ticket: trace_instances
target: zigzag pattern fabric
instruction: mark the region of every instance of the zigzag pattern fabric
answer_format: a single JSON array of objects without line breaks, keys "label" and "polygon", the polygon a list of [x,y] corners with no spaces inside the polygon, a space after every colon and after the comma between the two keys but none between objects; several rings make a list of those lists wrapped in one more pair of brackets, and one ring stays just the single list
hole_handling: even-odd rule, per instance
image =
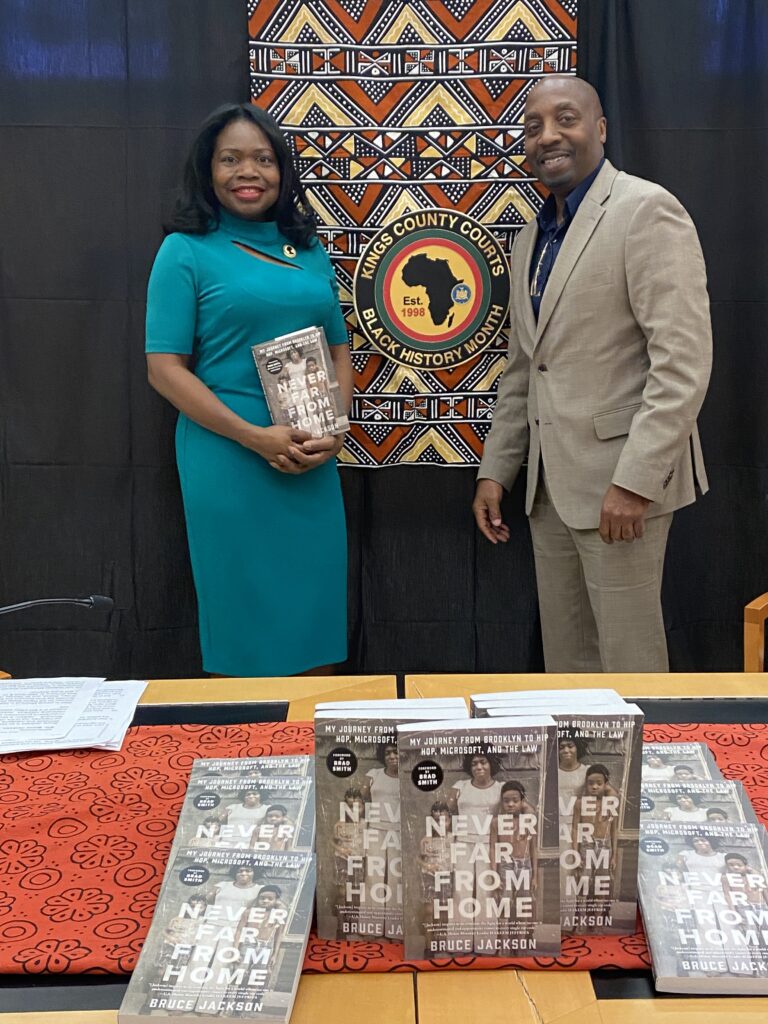
[{"label": "zigzag pattern fabric", "polygon": [[429,372],[398,364],[381,354],[361,332],[352,305],[352,282],[358,257],[376,231],[406,213],[437,207],[464,212],[492,230],[508,255],[515,234],[539,209],[543,196],[523,167],[522,115],[526,94],[542,75],[575,71],[577,0],[284,0],[248,0],[252,102],[269,110],[287,135],[303,182],[321,223],[320,236],[335,266],[351,340],[357,387],[350,432],[340,461],[361,468],[398,464],[477,465],[491,421],[497,382],[505,364],[506,330],[479,356],[449,370]]}]

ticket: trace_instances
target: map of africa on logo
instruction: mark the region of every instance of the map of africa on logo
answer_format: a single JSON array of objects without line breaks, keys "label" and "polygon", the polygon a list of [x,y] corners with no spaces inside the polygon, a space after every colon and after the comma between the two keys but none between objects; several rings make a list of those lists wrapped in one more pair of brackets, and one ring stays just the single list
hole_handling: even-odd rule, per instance
[{"label": "map of africa on logo", "polygon": [[448,318],[447,326],[451,328],[453,321],[454,290],[464,283],[455,277],[451,269],[449,259],[432,258],[423,251],[409,257],[402,270],[402,280],[409,288],[424,287],[428,302],[427,309],[433,324],[438,327]]},{"label": "map of africa on logo", "polygon": [[495,338],[505,321],[509,298],[509,273],[503,251],[491,232],[478,222],[458,212],[436,209],[419,211],[396,219],[376,234],[361,254],[354,283],[354,301],[362,330],[380,350],[395,361],[425,369],[439,369],[458,365],[480,353]]}]

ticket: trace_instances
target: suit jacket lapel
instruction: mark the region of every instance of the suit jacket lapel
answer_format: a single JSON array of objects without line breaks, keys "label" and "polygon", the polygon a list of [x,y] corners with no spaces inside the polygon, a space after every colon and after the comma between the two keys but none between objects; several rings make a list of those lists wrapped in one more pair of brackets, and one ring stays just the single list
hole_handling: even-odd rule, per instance
[{"label": "suit jacket lapel", "polygon": [[538,344],[568,279],[605,210],[605,202],[609,196],[613,182],[618,172],[607,160],[579,206],[573,221],[568,230],[543,294],[535,337]]},{"label": "suit jacket lapel", "polygon": [[535,220],[522,230],[528,232],[526,237],[521,238],[520,266],[521,270],[518,294],[515,299],[521,303],[525,325],[530,337],[532,348],[537,328],[530,297],[529,282],[530,265],[538,233],[538,228]]}]

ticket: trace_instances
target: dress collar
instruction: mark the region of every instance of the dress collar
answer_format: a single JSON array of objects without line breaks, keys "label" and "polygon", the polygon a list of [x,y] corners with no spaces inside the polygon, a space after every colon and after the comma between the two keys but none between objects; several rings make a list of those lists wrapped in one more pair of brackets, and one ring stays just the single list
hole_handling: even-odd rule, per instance
[{"label": "dress collar", "polygon": [[220,207],[219,212],[219,230],[233,239],[249,246],[260,247],[274,245],[284,240],[274,220],[264,221],[254,221],[239,217]]}]

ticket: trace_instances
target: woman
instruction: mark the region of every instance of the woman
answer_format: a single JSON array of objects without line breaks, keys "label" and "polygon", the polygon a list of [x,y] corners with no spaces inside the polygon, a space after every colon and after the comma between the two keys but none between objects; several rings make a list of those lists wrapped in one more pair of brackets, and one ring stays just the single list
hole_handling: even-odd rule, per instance
[{"label": "woman", "polygon": [[642,780],[645,782],[670,781],[673,777],[673,770],[672,766],[668,765],[666,759],[663,755],[651,752],[647,754],[643,761],[642,772]]},{"label": "woman", "polygon": [[[336,458],[344,440],[336,435],[312,439],[306,431],[272,424],[250,349],[253,344],[314,325],[324,327],[343,398],[348,408],[352,394],[352,369],[334,275],[327,256],[318,243],[313,218],[284,139],[272,118],[256,106],[235,104],[215,111],[202,126],[185,165],[183,191],[151,273],[148,294],[146,349],[150,384],[179,410],[176,448],[193,573],[198,597],[200,638],[204,670],[216,675],[257,676],[331,672],[334,664],[346,659],[346,533]],[[307,571],[305,551],[313,550],[312,572]]]},{"label": "woman", "polygon": [[[402,920],[402,884],[400,802],[400,792],[398,772],[398,751],[396,743],[383,742],[377,746],[377,759],[383,767],[367,770],[365,782],[361,788],[366,805],[366,893],[365,906],[370,915],[369,926],[385,938],[401,940],[403,935]],[[378,892],[387,895],[383,902],[375,897]],[[366,917],[365,911],[361,911],[361,919]],[[367,931],[368,936],[375,931]]]},{"label": "woman", "polygon": [[558,739],[558,777],[560,812],[560,839],[561,851],[569,846],[571,838],[571,829],[576,802],[582,794],[586,779],[587,765],[581,761],[587,753],[587,746],[584,740],[565,731],[560,731]]},{"label": "woman", "polygon": [[240,826],[244,828],[247,835],[252,835],[254,829],[263,822],[267,813],[267,806],[263,804],[260,790],[255,789],[244,792],[240,803],[228,805],[222,812],[228,826]]},{"label": "woman", "polygon": [[707,818],[707,809],[700,806],[700,800],[697,794],[683,791],[673,795],[674,806],[667,807],[664,813],[665,820],[672,822],[705,822]]},{"label": "woman", "polygon": [[230,871],[230,878],[216,882],[207,897],[209,904],[215,905],[221,916],[215,918],[220,935],[210,938],[211,956],[207,963],[197,960],[198,966],[211,968],[211,978],[202,982],[198,992],[194,1010],[199,1014],[218,1014],[221,1001],[226,997],[228,984],[222,977],[222,968],[231,965],[233,952],[236,948],[234,941],[235,929],[263,888],[261,882],[256,882],[254,868],[248,865],[233,865]]},{"label": "woman", "polygon": [[[721,872],[725,866],[724,854],[720,852],[718,838],[701,835],[686,836],[686,842],[690,849],[682,849],[678,855],[678,866],[680,870],[691,874],[698,873],[711,873]],[[696,886],[698,880],[688,878],[689,884]]]},{"label": "woman", "polygon": [[461,830],[454,828],[455,845],[454,897],[457,904],[466,899],[478,899],[481,909],[473,919],[468,919],[463,937],[472,939],[472,949],[488,952],[485,943],[495,927],[489,905],[495,893],[492,888],[482,886],[479,881],[488,874],[491,861],[490,835],[492,823],[498,812],[501,795],[502,783],[493,777],[499,772],[500,766],[495,756],[482,752],[463,756],[462,769],[467,778],[457,780],[450,789],[448,801],[451,814],[461,816],[462,823]]}]

